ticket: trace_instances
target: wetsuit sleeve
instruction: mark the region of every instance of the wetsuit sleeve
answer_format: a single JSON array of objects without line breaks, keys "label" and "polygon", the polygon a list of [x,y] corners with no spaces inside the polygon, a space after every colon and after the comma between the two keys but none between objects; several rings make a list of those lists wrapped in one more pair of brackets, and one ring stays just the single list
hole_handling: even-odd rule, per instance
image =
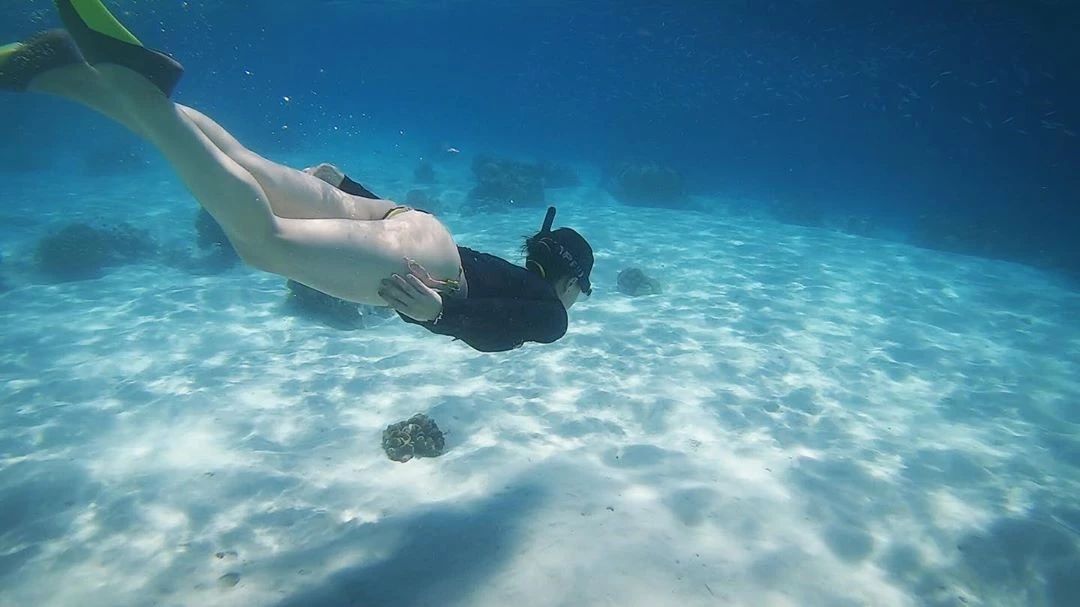
[{"label": "wetsuit sleeve", "polygon": [[565,307],[557,300],[541,300],[498,298],[476,298],[454,299],[446,298],[444,302],[442,318],[436,323],[424,323],[425,327],[435,333],[457,337],[478,351],[495,352],[510,350],[520,346],[525,342],[552,343],[566,334],[568,320]]},{"label": "wetsuit sleeve", "polygon": [[348,194],[368,198],[379,199],[379,197],[359,183],[354,181],[346,175],[341,183],[336,187]]}]

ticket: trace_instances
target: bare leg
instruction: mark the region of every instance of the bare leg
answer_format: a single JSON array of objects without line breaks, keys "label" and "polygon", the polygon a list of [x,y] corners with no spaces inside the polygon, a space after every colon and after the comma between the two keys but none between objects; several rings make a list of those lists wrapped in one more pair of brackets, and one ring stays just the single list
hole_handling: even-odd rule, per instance
[{"label": "bare leg", "polygon": [[242,257],[257,268],[262,266],[258,248],[276,235],[279,227],[264,192],[252,175],[218,149],[161,91],[133,71],[118,66],[77,64],[43,73],[31,83],[31,90],[56,94],[87,106],[115,120],[151,142],[162,152],[200,203],[221,224]]},{"label": "bare leg", "polygon": [[391,201],[366,198],[347,194],[306,173],[272,162],[246,148],[223,128],[207,116],[192,108],[177,104],[181,111],[224,153],[251,173],[267,194],[274,214],[283,218],[308,219],[332,219],[381,220],[391,208],[397,205]]},{"label": "bare leg", "polygon": [[[307,174],[270,161],[247,149],[209,117],[189,107],[175,104],[219,150],[250,173],[261,186],[274,214],[280,217],[303,219],[307,218],[372,220],[381,219],[396,204],[390,201],[369,199],[346,194]],[[128,115],[114,92],[95,69],[87,64],[80,63],[46,72],[34,80],[32,90],[61,96],[95,110],[127,128],[141,137],[148,138],[141,126]]]},{"label": "bare leg", "polygon": [[102,114],[140,136],[145,138],[138,124],[130,120],[116,98],[116,94],[108,88],[96,70],[86,63],[78,63],[45,72],[33,80],[30,90],[59,96],[76,102]]},{"label": "bare leg", "polygon": [[[375,305],[387,305],[378,295],[379,280],[392,274],[405,272],[404,257],[415,259],[437,279],[458,278],[461,264],[453,238],[438,220],[427,214],[409,213],[384,221],[368,221],[351,218],[285,218],[275,215],[266,189],[252,173],[217,146],[182,107],[171,102],[157,87],[130,69],[110,64],[71,67],[86,70],[76,78],[65,78],[68,68],[45,73],[33,83],[32,89],[59,94],[116,119],[157,146],[194,195],[222,226],[244,260],[257,268],[283,275],[324,292],[348,300]],[[393,203],[344,195],[316,178],[264,160],[222,136],[224,131],[207,127],[218,135],[218,139],[255,169],[282,201],[296,195],[293,210],[313,209],[324,214],[364,209],[359,203],[352,208],[332,205],[348,199],[388,205]],[[91,78],[99,78],[95,95],[86,95],[82,86]],[[204,116],[207,125],[217,126]]]}]

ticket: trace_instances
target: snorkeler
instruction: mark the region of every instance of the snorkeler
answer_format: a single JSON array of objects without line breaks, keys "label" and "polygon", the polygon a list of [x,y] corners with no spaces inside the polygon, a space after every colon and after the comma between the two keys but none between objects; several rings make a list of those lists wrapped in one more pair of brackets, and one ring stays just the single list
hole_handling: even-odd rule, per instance
[{"label": "snorkeler", "polygon": [[197,200],[221,226],[241,258],[255,268],[280,275],[339,298],[363,304],[392,307],[405,320],[439,334],[453,336],[482,351],[504,351],[529,342],[550,343],[565,335],[568,311],[582,292],[589,294],[593,254],[587,241],[571,228],[550,229],[556,211],[550,207],[541,230],[525,241],[526,267],[517,266],[499,258],[458,246],[445,226],[431,214],[378,198],[348,178],[336,183],[272,162],[247,149],[215,122],[194,109],[175,103],[169,99],[184,70],[173,58],[146,47],[118,21],[99,0],[55,0],[65,30],[50,30],[21,43],[0,46],[0,90],[46,92],[77,102],[112,119],[153,144],[161,152]]}]

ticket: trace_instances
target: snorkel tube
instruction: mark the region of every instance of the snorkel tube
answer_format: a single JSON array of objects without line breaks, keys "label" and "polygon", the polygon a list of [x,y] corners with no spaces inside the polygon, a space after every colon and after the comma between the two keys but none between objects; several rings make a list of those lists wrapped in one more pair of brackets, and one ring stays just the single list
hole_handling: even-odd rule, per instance
[{"label": "snorkel tube", "polygon": [[[556,207],[550,206],[547,210],[541,229],[536,235],[528,239],[527,250],[530,248],[531,244],[541,245],[550,252],[554,242],[551,238],[551,229],[556,213]],[[541,277],[546,277],[547,273],[546,268],[538,261],[530,257],[526,257],[526,267],[533,267]]]},{"label": "snorkel tube", "polygon": [[547,211],[540,233],[545,235],[550,234],[552,225],[556,214],[556,209],[554,206],[550,206]]}]

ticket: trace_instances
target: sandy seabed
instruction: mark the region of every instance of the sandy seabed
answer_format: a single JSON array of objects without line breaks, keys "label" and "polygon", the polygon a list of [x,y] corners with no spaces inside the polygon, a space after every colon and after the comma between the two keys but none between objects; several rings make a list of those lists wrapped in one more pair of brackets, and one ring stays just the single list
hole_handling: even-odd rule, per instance
[{"label": "sandy seabed", "polygon": [[[17,272],[44,228],[78,218],[123,218],[183,247],[193,241],[193,202],[173,181],[152,172],[145,178],[73,180],[53,191],[39,222],[9,222],[3,252],[13,289],[0,295],[0,606],[248,605],[269,606],[738,605],[755,606],[1080,605],[1080,322],[1080,296],[1048,274],[1013,264],[917,249],[903,244],[725,214],[720,200],[712,213],[622,208],[591,187],[558,191],[559,225],[573,225],[596,246],[595,295],[572,309],[570,332],[557,344],[488,355],[392,319],[346,333],[283,312],[283,280],[243,268],[203,277],[157,262],[121,267],[96,280],[50,285]],[[467,188],[465,163],[441,188],[444,218],[464,245],[517,260],[518,238],[540,226],[542,207],[481,216],[458,214],[455,205]],[[418,412],[428,413],[447,433],[448,452],[441,457],[394,464],[380,449],[382,428]],[[616,274],[635,265],[665,283],[662,295],[632,298],[616,292]],[[372,188],[401,197],[407,180],[385,177]],[[31,186],[7,183],[9,201],[25,199]],[[26,217],[12,204],[4,214]]]}]

